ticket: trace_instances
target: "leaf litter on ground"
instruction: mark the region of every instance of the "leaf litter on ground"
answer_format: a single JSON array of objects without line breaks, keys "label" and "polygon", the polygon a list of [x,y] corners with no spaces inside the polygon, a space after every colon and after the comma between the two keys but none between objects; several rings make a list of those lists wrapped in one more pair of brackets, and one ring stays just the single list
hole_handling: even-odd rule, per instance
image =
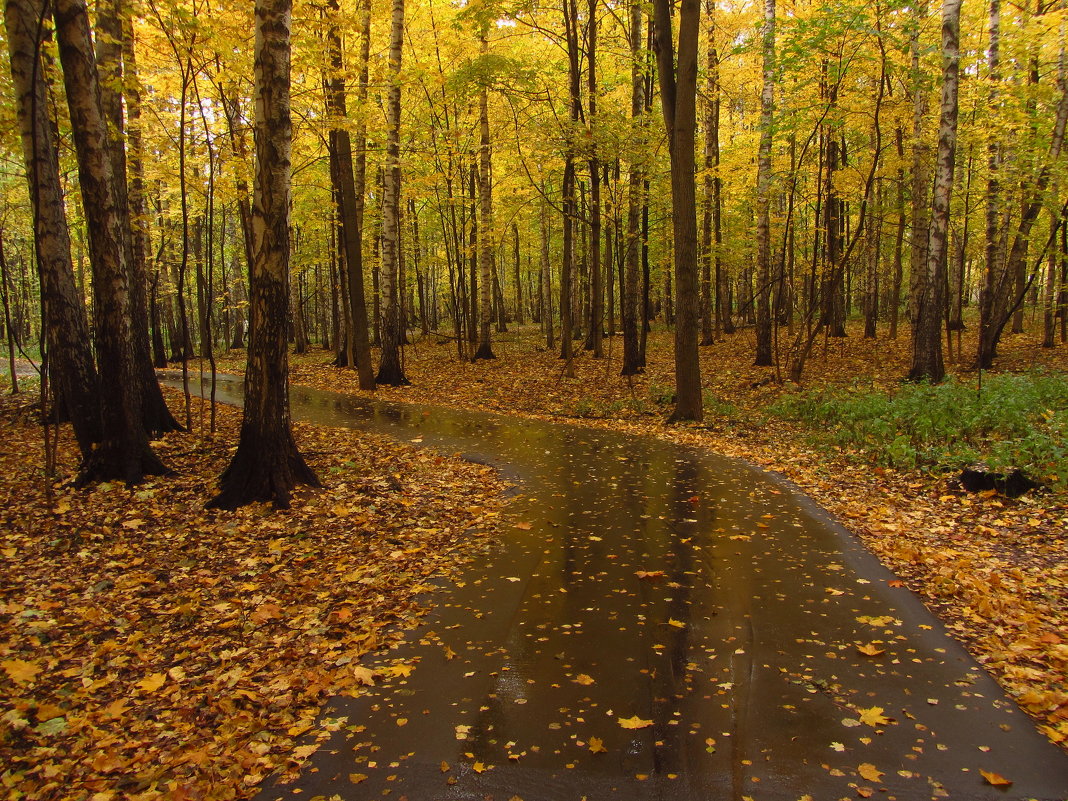
[{"label": "leaf litter on ground", "polygon": [[[130,488],[112,482],[76,492],[70,485],[76,456],[68,435],[60,443],[59,462],[64,478],[47,501],[41,467],[41,433],[28,395],[0,398],[0,558],[5,579],[0,588],[0,775],[7,797],[39,799],[229,799],[250,797],[267,774],[296,768],[341,721],[316,722],[325,699],[392,678],[360,666],[360,656],[388,645],[422,617],[433,585],[487,546],[501,507],[503,484],[491,469],[375,435],[295,425],[299,446],[327,488],[296,492],[291,510],[278,511],[260,503],[232,512],[203,509],[236,443],[240,411],[220,405],[218,435],[168,434],[153,445],[177,474]],[[172,408],[181,408],[180,396],[169,392]]]}]

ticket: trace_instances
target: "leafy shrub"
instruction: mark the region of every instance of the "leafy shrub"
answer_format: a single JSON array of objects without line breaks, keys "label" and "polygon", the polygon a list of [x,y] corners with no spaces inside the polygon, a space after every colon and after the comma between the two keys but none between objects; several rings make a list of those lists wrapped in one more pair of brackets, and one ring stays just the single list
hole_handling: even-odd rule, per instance
[{"label": "leafy shrub", "polygon": [[654,381],[650,381],[647,392],[650,401],[657,406],[665,406],[674,403],[676,399],[676,394],[673,387],[662,385]]},{"label": "leafy shrub", "polygon": [[848,389],[824,389],[795,393],[782,398],[768,408],[771,414],[804,423],[820,431],[816,438],[848,450],[860,452],[878,463],[899,468],[956,469],[970,462],[984,460],[994,471],[1018,466],[1037,480],[1059,490],[1068,490],[1068,377],[1041,371],[1022,374],[1005,374],[985,377],[981,390],[975,381],[963,382],[951,378],[939,385],[905,385],[891,394],[858,385]]}]

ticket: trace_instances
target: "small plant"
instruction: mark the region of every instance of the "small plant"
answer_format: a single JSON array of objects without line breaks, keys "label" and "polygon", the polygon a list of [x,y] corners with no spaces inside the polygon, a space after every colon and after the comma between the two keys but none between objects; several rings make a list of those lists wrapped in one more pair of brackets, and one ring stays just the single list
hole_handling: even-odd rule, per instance
[{"label": "small plant", "polygon": [[591,418],[595,416],[595,407],[592,401],[588,398],[581,398],[576,404],[574,410],[574,416],[581,418]]},{"label": "small plant", "polygon": [[703,405],[706,416],[725,417],[732,417],[737,415],[737,407],[730,403],[723,400],[708,390],[705,390],[703,394]]},{"label": "small plant", "polygon": [[858,451],[879,464],[905,469],[957,469],[971,462],[983,460],[996,472],[1017,466],[1038,481],[1060,491],[1068,490],[1068,377],[1035,370],[1021,375],[996,375],[985,379],[981,393],[976,384],[950,379],[939,385],[906,385],[893,394],[861,387],[803,392],[785,396],[768,408],[771,414],[805,423],[820,432],[814,437],[847,450]]},{"label": "small plant", "polygon": [[658,406],[665,406],[674,403],[676,399],[676,395],[675,391],[672,387],[660,384],[654,381],[650,381],[647,392],[650,402]]}]

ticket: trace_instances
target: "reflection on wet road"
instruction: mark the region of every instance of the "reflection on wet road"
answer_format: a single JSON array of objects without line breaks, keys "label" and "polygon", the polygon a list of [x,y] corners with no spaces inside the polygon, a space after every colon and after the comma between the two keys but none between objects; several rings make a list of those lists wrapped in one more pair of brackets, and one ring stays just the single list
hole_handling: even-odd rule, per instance
[{"label": "reflection on wet road", "polygon": [[[638,799],[830,799],[868,797],[899,799],[1063,798],[1068,790],[1068,758],[1036,734],[1032,725],[911,594],[823,513],[787,486],[743,464],[657,440],[493,415],[366,402],[293,388],[294,418],[387,433],[494,464],[519,483],[521,495],[509,508],[520,522],[460,584],[439,595],[440,608],[403,644],[369,666],[401,674],[355,698],[334,699],[326,716],[340,719],[296,784],[266,788],[260,798],[561,800]],[[989,785],[979,771],[995,772],[1015,782],[1007,791]],[[231,383],[219,397],[237,399],[240,387]]]}]

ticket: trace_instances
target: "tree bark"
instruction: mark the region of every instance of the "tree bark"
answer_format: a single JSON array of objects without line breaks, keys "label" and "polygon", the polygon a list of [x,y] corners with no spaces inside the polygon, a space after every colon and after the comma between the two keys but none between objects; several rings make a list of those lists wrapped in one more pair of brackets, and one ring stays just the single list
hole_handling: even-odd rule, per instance
[{"label": "tree bark", "polygon": [[[473,356],[473,360],[496,358],[492,350],[491,333],[491,320],[495,255],[493,223],[492,184],[492,158],[488,111],[488,88],[483,82],[479,95],[479,127],[480,131],[479,170],[480,210],[481,218],[479,244],[479,265],[481,285],[479,326],[479,345]],[[488,54],[488,36],[485,28],[480,33],[482,55]]]},{"label": "tree bark", "polygon": [[663,113],[670,149],[676,304],[675,355],[676,385],[676,405],[670,419],[674,421],[700,421],[703,417],[698,341],[700,320],[697,257],[697,236],[694,158],[696,119],[697,46],[699,35],[700,0],[681,0],[680,29],[676,69],[669,0],[654,0],[656,35],[655,43]]},{"label": "tree bark", "polygon": [[955,165],[958,109],[960,14],[961,0],[944,0],[942,29],[943,79],[935,180],[933,192],[929,238],[926,254],[925,272],[916,304],[916,314],[913,324],[913,355],[908,380],[939,382],[945,377],[941,336],[941,324],[945,299],[946,265],[950,209]]},{"label": "tree bark", "polygon": [[220,492],[207,506],[231,510],[251,502],[271,500],[277,508],[288,508],[292,489],[299,484],[320,487],[319,479],[306,464],[293,438],[290,420],[287,341],[289,292],[289,219],[292,127],[290,112],[290,44],[291,0],[256,0],[255,49],[256,166],[252,212],[254,247],[250,276],[250,333],[246,372],[244,412],[237,451],[220,479]]},{"label": "tree bark", "polygon": [[[331,0],[329,6],[330,24],[326,35],[332,72],[328,83],[327,108],[338,121],[331,129],[329,136],[330,155],[333,163],[332,176],[336,180],[342,243],[345,255],[345,296],[348,302],[345,317],[348,323],[346,334],[347,351],[352,350],[348,366],[356,369],[360,389],[367,391],[375,389],[374,375],[369,340],[368,324],[363,275],[362,227],[362,188],[358,199],[353,172],[352,142],[348,131],[341,123],[347,116],[347,102],[343,72],[344,67],[340,33],[337,18],[340,12],[340,0]],[[366,0],[361,7],[361,15],[366,13]],[[362,62],[361,69],[366,71],[366,65]]]},{"label": "tree bark", "polygon": [[33,228],[42,306],[42,319],[50,369],[57,392],[70,418],[83,460],[87,460],[101,435],[97,376],[90,344],[88,324],[83,300],[74,273],[56,151],[47,112],[47,101],[39,51],[46,5],[42,0],[7,0],[5,7],[6,28],[19,125],[33,217]]},{"label": "tree bark", "polygon": [[401,95],[400,74],[404,25],[405,0],[393,0],[389,57],[389,82],[386,105],[387,143],[382,203],[382,259],[380,280],[382,288],[383,302],[381,340],[382,344],[380,364],[376,383],[395,386],[409,384],[400,361],[400,347],[402,336],[400,313],[402,304],[398,285],[399,271],[399,241],[401,172],[400,163],[400,127]]},{"label": "tree bark", "polygon": [[[627,223],[625,239],[625,251],[620,313],[623,338],[623,360],[621,374],[627,376],[642,373],[643,367],[639,353],[639,277],[641,234],[640,230],[643,176],[639,162],[634,158],[630,163],[628,189]],[[644,107],[644,82],[642,72],[641,46],[643,41],[642,26],[642,6],[640,0],[632,0],[630,4],[629,35],[631,46],[631,125],[640,134],[640,120]]]},{"label": "tree bark", "polygon": [[770,206],[772,158],[771,154],[774,105],[775,57],[775,0],[764,0],[763,53],[763,86],[761,95],[760,136],[757,163],[757,224],[756,229],[757,251],[756,348],[755,366],[769,366],[773,365],[772,342],[771,290],[772,274],[771,255]]},{"label": "tree bark", "polygon": [[124,195],[117,192],[106,121],[101,104],[101,94],[85,0],[57,0],[54,9],[57,37],[78,163],[79,177],[88,232],[93,282],[96,351],[100,378],[101,441],[86,461],[78,480],[82,485],[95,480],[121,479],[130,484],[139,483],[147,475],[169,472],[151,449],[143,424],[141,374],[134,362],[131,304],[126,260],[130,230]]}]

